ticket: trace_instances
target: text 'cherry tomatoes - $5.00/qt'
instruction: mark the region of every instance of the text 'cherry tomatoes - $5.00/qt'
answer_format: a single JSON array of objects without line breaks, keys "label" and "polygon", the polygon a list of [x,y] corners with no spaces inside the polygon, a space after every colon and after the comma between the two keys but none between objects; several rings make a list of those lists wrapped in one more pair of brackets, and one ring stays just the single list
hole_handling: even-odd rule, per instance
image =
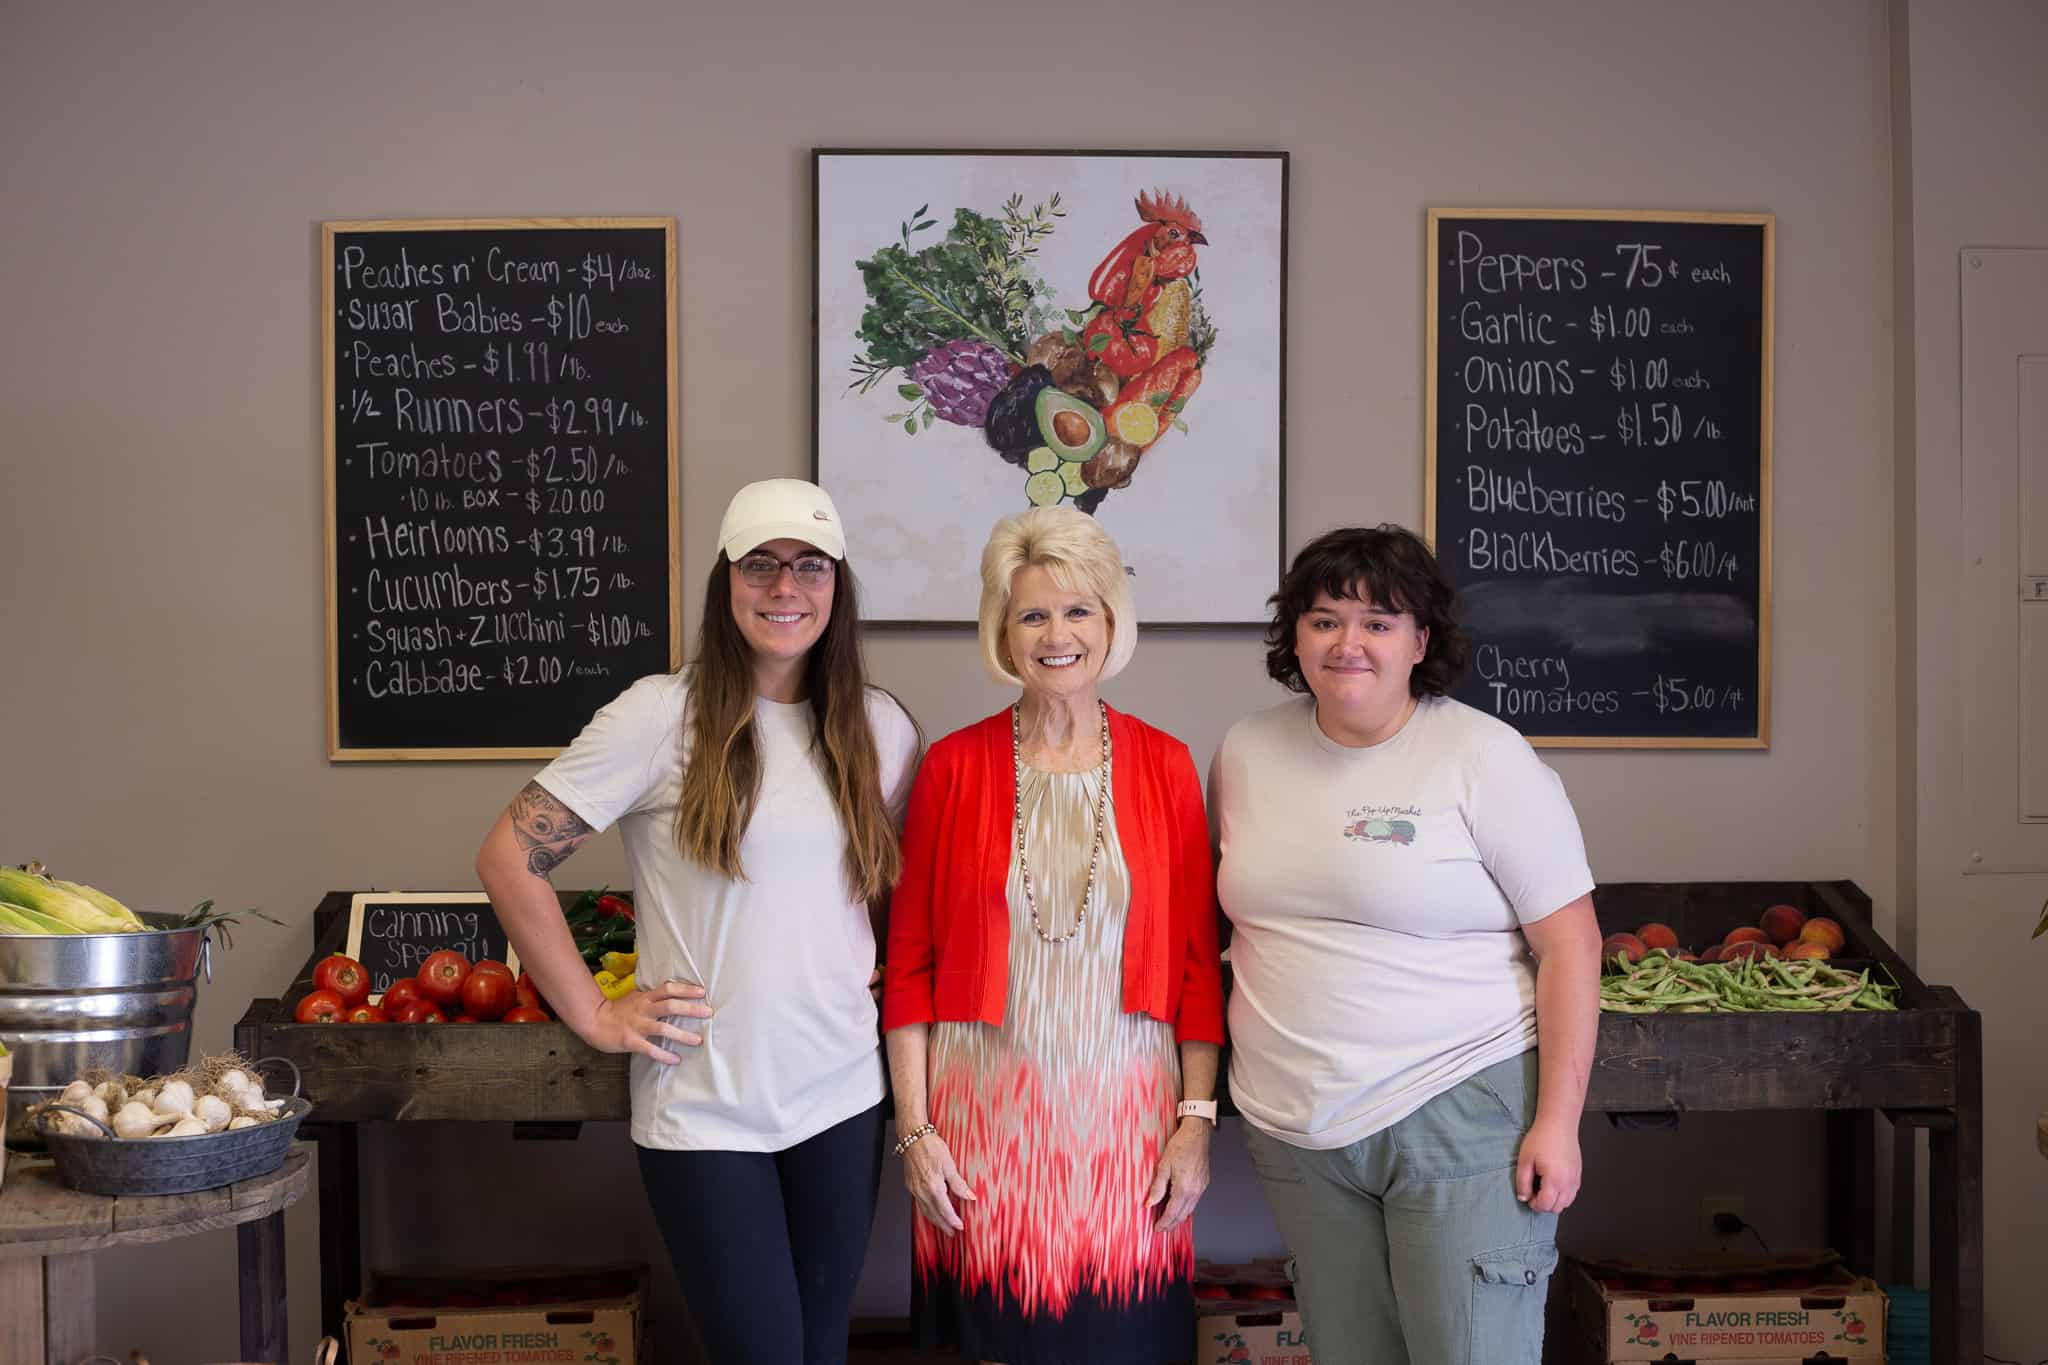
[{"label": "text 'cherry tomatoes - $5.00/qt'", "polygon": [[421,965],[417,977],[422,997],[439,1005],[452,1005],[459,1002],[463,985],[471,972],[471,965],[463,954],[450,948],[431,953]]},{"label": "text 'cherry tomatoes - $5.00/qt'", "polygon": [[379,1004],[395,1022],[407,1006],[422,1000],[417,979],[411,976],[394,982],[380,997]]},{"label": "text 'cherry tomatoes - $5.00/qt'", "polygon": [[406,1024],[418,1024],[429,1023],[438,1024],[447,1022],[447,1018],[435,1004],[425,1000],[419,1000],[408,1005],[395,1016],[395,1022]]},{"label": "text 'cherry tomatoes - $5.00/qt'", "polygon": [[345,1007],[340,997],[332,990],[315,990],[301,1000],[295,1012],[295,1021],[302,1024],[330,1024],[340,1022],[345,1014]]},{"label": "text 'cherry tomatoes - $5.00/qt'", "polygon": [[333,991],[348,1008],[364,1003],[370,992],[370,980],[367,972],[360,962],[342,954],[332,954],[322,960],[316,967],[313,977],[313,984],[316,989]]},{"label": "text 'cherry tomatoes - $5.00/qt'", "polygon": [[387,1013],[382,1007],[365,1004],[359,1004],[346,1012],[345,1021],[352,1024],[367,1023],[385,1023],[390,1021]]},{"label": "text 'cherry tomatoes - $5.00/qt'", "polygon": [[543,1023],[552,1021],[552,1016],[542,1009],[536,1007],[521,1005],[510,1010],[502,1017],[501,1022],[516,1023]]},{"label": "text 'cherry tomatoes - $5.00/qt'", "polygon": [[478,970],[473,972],[462,985],[461,998],[464,1012],[481,1021],[495,1021],[514,1005],[516,998],[515,982],[509,973]]}]

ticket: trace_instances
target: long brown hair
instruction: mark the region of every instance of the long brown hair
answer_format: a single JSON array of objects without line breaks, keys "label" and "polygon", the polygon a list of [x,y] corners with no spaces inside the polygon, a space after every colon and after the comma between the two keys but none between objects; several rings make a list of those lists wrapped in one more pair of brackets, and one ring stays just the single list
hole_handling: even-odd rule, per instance
[{"label": "long brown hair", "polygon": [[[756,690],[752,654],[733,614],[730,583],[731,561],[721,552],[708,578],[684,724],[687,754],[675,823],[676,844],[684,856],[738,881],[747,879],[739,851],[759,794],[761,767],[754,729]],[[805,658],[805,687],[816,724],[815,755],[846,837],[846,876],[854,899],[871,902],[890,888],[901,873],[900,846],[881,786],[881,766],[867,710],[869,686],[858,634],[858,590],[850,565],[840,561],[827,625]]]}]

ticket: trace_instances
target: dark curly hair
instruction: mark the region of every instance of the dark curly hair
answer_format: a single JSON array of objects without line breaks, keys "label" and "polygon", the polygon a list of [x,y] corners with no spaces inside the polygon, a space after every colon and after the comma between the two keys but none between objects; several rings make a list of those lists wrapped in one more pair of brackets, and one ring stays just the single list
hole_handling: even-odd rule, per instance
[{"label": "dark curly hair", "polygon": [[1268,675],[1296,693],[1309,692],[1295,648],[1296,624],[1320,595],[1374,603],[1386,609],[1410,613],[1429,633],[1424,655],[1409,677],[1412,696],[1446,695],[1468,663],[1471,643],[1456,621],[1456,594],[1427,545],[1415,533],[1391,523],[1374,528],[1342,527],[1319,536],[1298,553],[1268,605],[1274,612],[1266,632]]}]

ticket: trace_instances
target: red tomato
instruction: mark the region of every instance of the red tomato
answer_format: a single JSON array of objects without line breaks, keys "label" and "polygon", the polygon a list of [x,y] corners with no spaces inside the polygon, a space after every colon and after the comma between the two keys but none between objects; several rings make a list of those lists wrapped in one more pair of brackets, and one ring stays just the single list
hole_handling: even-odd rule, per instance
[{"label": "red tomato", "polygon": [[513,979],[513,974],[508,966],[503,962],[492,959],[483,959],[474,964],[472,974],[482,974],[491,973],[503,975],[508,980]]},{"label": "red tomato", "polygon": [[446,1022],[458,1024],[473,1024],[483,1022],[475,1017],[466,1013],[455,1015]]},{"label": "red tomato", "polygon": [[422,997],[439,1005],[451,1005],[459,1001],[464,983],[471,973],[471,966],[464,955],[454,950],[440,950],[430,955],[423,963],[418,974],[419,988]]},{"label": "red tomato", "polygon": [[1194,1286],[1193,1292],[1195,1297],[1203,1299],[1218,1300],[1225,1300],[1229,1298],[1229,1290],[1228,1286],[1218,1284],[1202,1283]]},{"label": "red tomato", "polygon": [[531,1006],[521,1005],[510,1010],[502,1017],[501,1022],[518,1023],[533,1023],[552,1022],[552,1017],[543,1009]]},{"label": "red tomato", "polygon": [[514,980],[501,966],[498,971],[475,970],[462,985],[461,996],[464,1012],[481,1021],[492,1021],[501,1017],[516,1001],[516,988]]},{"label": "red tomato", "polygon": [[315,969],[313,983],[317,990],[333,991],[350,1009],[363,1003],[369,994],[370,984],[368,974],[360,962],[341,954],[332,954],[321,961]]},{"label": "red tomato", "polygon": [[1249,1287],[1245,1292],[1244,1297],[1249,1300],[1290,1301],[1295,1297],[1290,1289],[1273,1286],[1260,1286]]},{"label": "red tomato", "polygon": [[347,1023],[385,1023],[390,1021],[389,1015],[382,1007],[365,1004],[356,1005],[347,1012],[345,1018]]},{"label": "red tomato", "polygon": [[346,1008],[340,996],[330,990],[321,989],[311,992],[301,1000],[295,1012],[296,1022],[303,1024],[329,1024],[341,1022]]},{"label": "red tomato", "polygon": [[395,1016],[396,1022],[407,1024],[444,1023],[448,1021],[436,1005],[429,1001],[419,1000],[409,1004]]},{"label": "red tomato", "polygon": [[380,997],[380,1005],[395,1020],[406,1007],[422,1000],[417,979],[409,977],[395,982]]},{"label": "red tomato", "polygon": [[541,1009],[546,1009],[546,1003],[536,985],[528,974],[522,971],[515,982],[515,996],[519,1006]]}]

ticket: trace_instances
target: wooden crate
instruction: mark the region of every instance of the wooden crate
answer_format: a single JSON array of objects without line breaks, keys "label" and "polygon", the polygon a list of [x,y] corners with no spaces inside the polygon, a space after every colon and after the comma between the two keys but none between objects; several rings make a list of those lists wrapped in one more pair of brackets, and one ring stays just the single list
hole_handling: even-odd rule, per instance
[{"label": "wooden crate", "polygon": [[[301,1068],[304,1089],[321,1124],[373,1120],[442,1120],[564,1122],[628,1119],[627,1056],[595,1053],[562,1024],[397,1025],[302,1025],[293,1021],[297,1004],[312,988],[312,969],[328,954],[342,950],[353,892],[328,892],[314,912],[314,950],[281,998],[255,998],[235,1027],[235,1047],[253,1058],[287,1056]],[[563,892],[565,906],[581,893]]]},{"label": "wooden crate", "polygon": [[1595,906],[1603,936],[1654,921],[1670,924],[1685,944],[1718,943],[1729,929],[1754,922],[1767,905],[1784,903],[1840,921],[1846,937],[1843,965],[1870,964],[1901,987],[1897,1012],[1627,1015],[1603,1013],[1587,1106],[1596,1111],[1939,1109],[1958,1102],[1958,1016],[1970,1013],[1953,993],[1924,984],[1872,926],[1869,899],[1853,882],[1777,882],[1616,883],[1595,890]]}]

